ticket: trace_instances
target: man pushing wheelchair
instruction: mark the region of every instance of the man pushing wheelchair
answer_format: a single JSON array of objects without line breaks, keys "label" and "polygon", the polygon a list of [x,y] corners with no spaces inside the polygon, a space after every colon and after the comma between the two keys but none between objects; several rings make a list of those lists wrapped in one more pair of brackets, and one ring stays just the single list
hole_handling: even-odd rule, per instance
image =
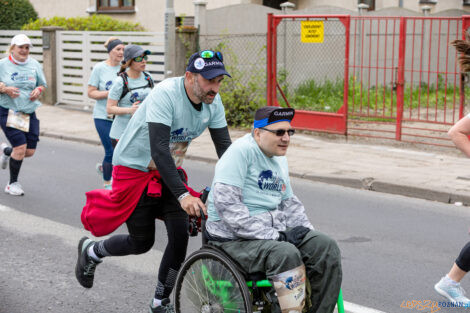
[{"label": "man pushing wheelchair", "polygon": [[314,229],[305,213],[305,207],[293,193],[290,183],[287,160],[285,156],[291,137],[295,131],[290,125],[295,113],[293,108],[263,107],[256,111],[253,131],[233,143],[217,163],[208,203],[208,217],[205,234],[211,244],[219,247],[249,273],[263,272],[272,283],[277,301],[273,301],[272,312],[310,312],[328,313],[333,312],[339,295],[342,277],[340,250],[334,240]]}]

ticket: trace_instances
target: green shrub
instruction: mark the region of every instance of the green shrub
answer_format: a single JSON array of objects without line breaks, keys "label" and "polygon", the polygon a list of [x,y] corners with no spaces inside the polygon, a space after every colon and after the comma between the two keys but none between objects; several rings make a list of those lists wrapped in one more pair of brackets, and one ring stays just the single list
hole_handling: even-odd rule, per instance
[{"label": "green shrub", "polygon": [[42,18],[23,26],[22,30],[39,30],[43,27],[48,26],[56,26],[61,27],[67,30],[86,31],[144,31],[145,29],[138,23],[134,23],[118,20],[105,15],[94,15],[87,17],[77,17],[71,18],[59,17],[55,17],[48,19]]},{"label": "green shrub", "polygon": [[28,23],[37,19],[38,17],[37,13],[31,3],[27,0],[0,0],[0,29],[9,30],[13,30],[20,29],[24,24]]}]

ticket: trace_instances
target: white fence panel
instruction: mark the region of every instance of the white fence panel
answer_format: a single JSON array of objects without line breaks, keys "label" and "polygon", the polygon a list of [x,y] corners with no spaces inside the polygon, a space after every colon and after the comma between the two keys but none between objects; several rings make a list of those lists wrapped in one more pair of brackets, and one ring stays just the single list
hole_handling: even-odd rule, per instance
[{"label": "white fence panel", "polygon": [[27,35],[31,39],[33,46],[29,54],[35,59],[42,64],[43,59],[42,38],[42,31],[35,31],[13,30],[0,30],[0,59],[8,56],[7,52],[11,42],[12,37],[16,35],[21,33]]},{"label": "white fence panel", "polygon": [[152,32],[92,32],[70,31],[61,31],[57,33],[57,73],[58,101],[59,103],[76,105],[86,110],[91,110],[95,102],[87,97],[88,82],[93,66],[98,62],[108,59],[108,53],[104,47],[104,43],[109,37],[114,36],[119,38],[126,44],[135,44],[151,51],[146,67],[146,71],[150,73],[155,82],[159,82],[164,79],[164,34]]}]

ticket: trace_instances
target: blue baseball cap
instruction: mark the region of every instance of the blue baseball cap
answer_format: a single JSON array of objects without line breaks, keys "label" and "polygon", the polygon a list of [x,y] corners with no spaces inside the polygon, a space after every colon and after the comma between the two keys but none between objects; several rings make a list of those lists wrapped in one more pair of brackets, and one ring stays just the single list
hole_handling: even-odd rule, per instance
[{"label": "blue baseball cap", "polygon": [[206,79],[210,80],[216,77],[221,75],[225,75],[231,77],[229,73],[225,69],[223,62],[222,55],[220,52],[214,52],[212,57],[202,57],[200,52],[195,52],[189,59],[186,71],[194,73],[198,73],[202,75]]},{"label": "blue baseball cap", "polygon": [[295,114],[295,110],[292,108],[284,108],[273,106],[266,106],[257,110],[255,114],[254,123],[254,128],[259,128],[279,122],[286,121],[291,122]]}]

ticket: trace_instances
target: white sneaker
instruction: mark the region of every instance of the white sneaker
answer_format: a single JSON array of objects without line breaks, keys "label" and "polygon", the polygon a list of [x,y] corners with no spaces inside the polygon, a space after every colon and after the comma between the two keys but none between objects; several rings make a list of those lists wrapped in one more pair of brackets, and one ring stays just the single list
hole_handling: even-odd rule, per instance
[{"label": "white sneaker", "polygon": [[3,144],[0,144],[0,166],[2,169],[6,169],[8,162],[10,156],[8,156],[3,153],[4,149],[8,147],[9,146],[5,143],[1,143]]},{"label": "white sneaker", "polygon": [[7,184],[7,185],[5,188],[5,193],[7,193],[11,195],[19,196],[24,195],[24,192],[22,187],[19,182],[15,182],[11,184]]},{"label": "white sneaker", "polygon": [[470,301],[465,295],[465,290],[461,287],[460,283],[449,283],[444,276],[439,282],[435,284],[434,288],[439,294],[443,296],[449,300],[455,305],[464,307],[468,307],[470,305]]}]

